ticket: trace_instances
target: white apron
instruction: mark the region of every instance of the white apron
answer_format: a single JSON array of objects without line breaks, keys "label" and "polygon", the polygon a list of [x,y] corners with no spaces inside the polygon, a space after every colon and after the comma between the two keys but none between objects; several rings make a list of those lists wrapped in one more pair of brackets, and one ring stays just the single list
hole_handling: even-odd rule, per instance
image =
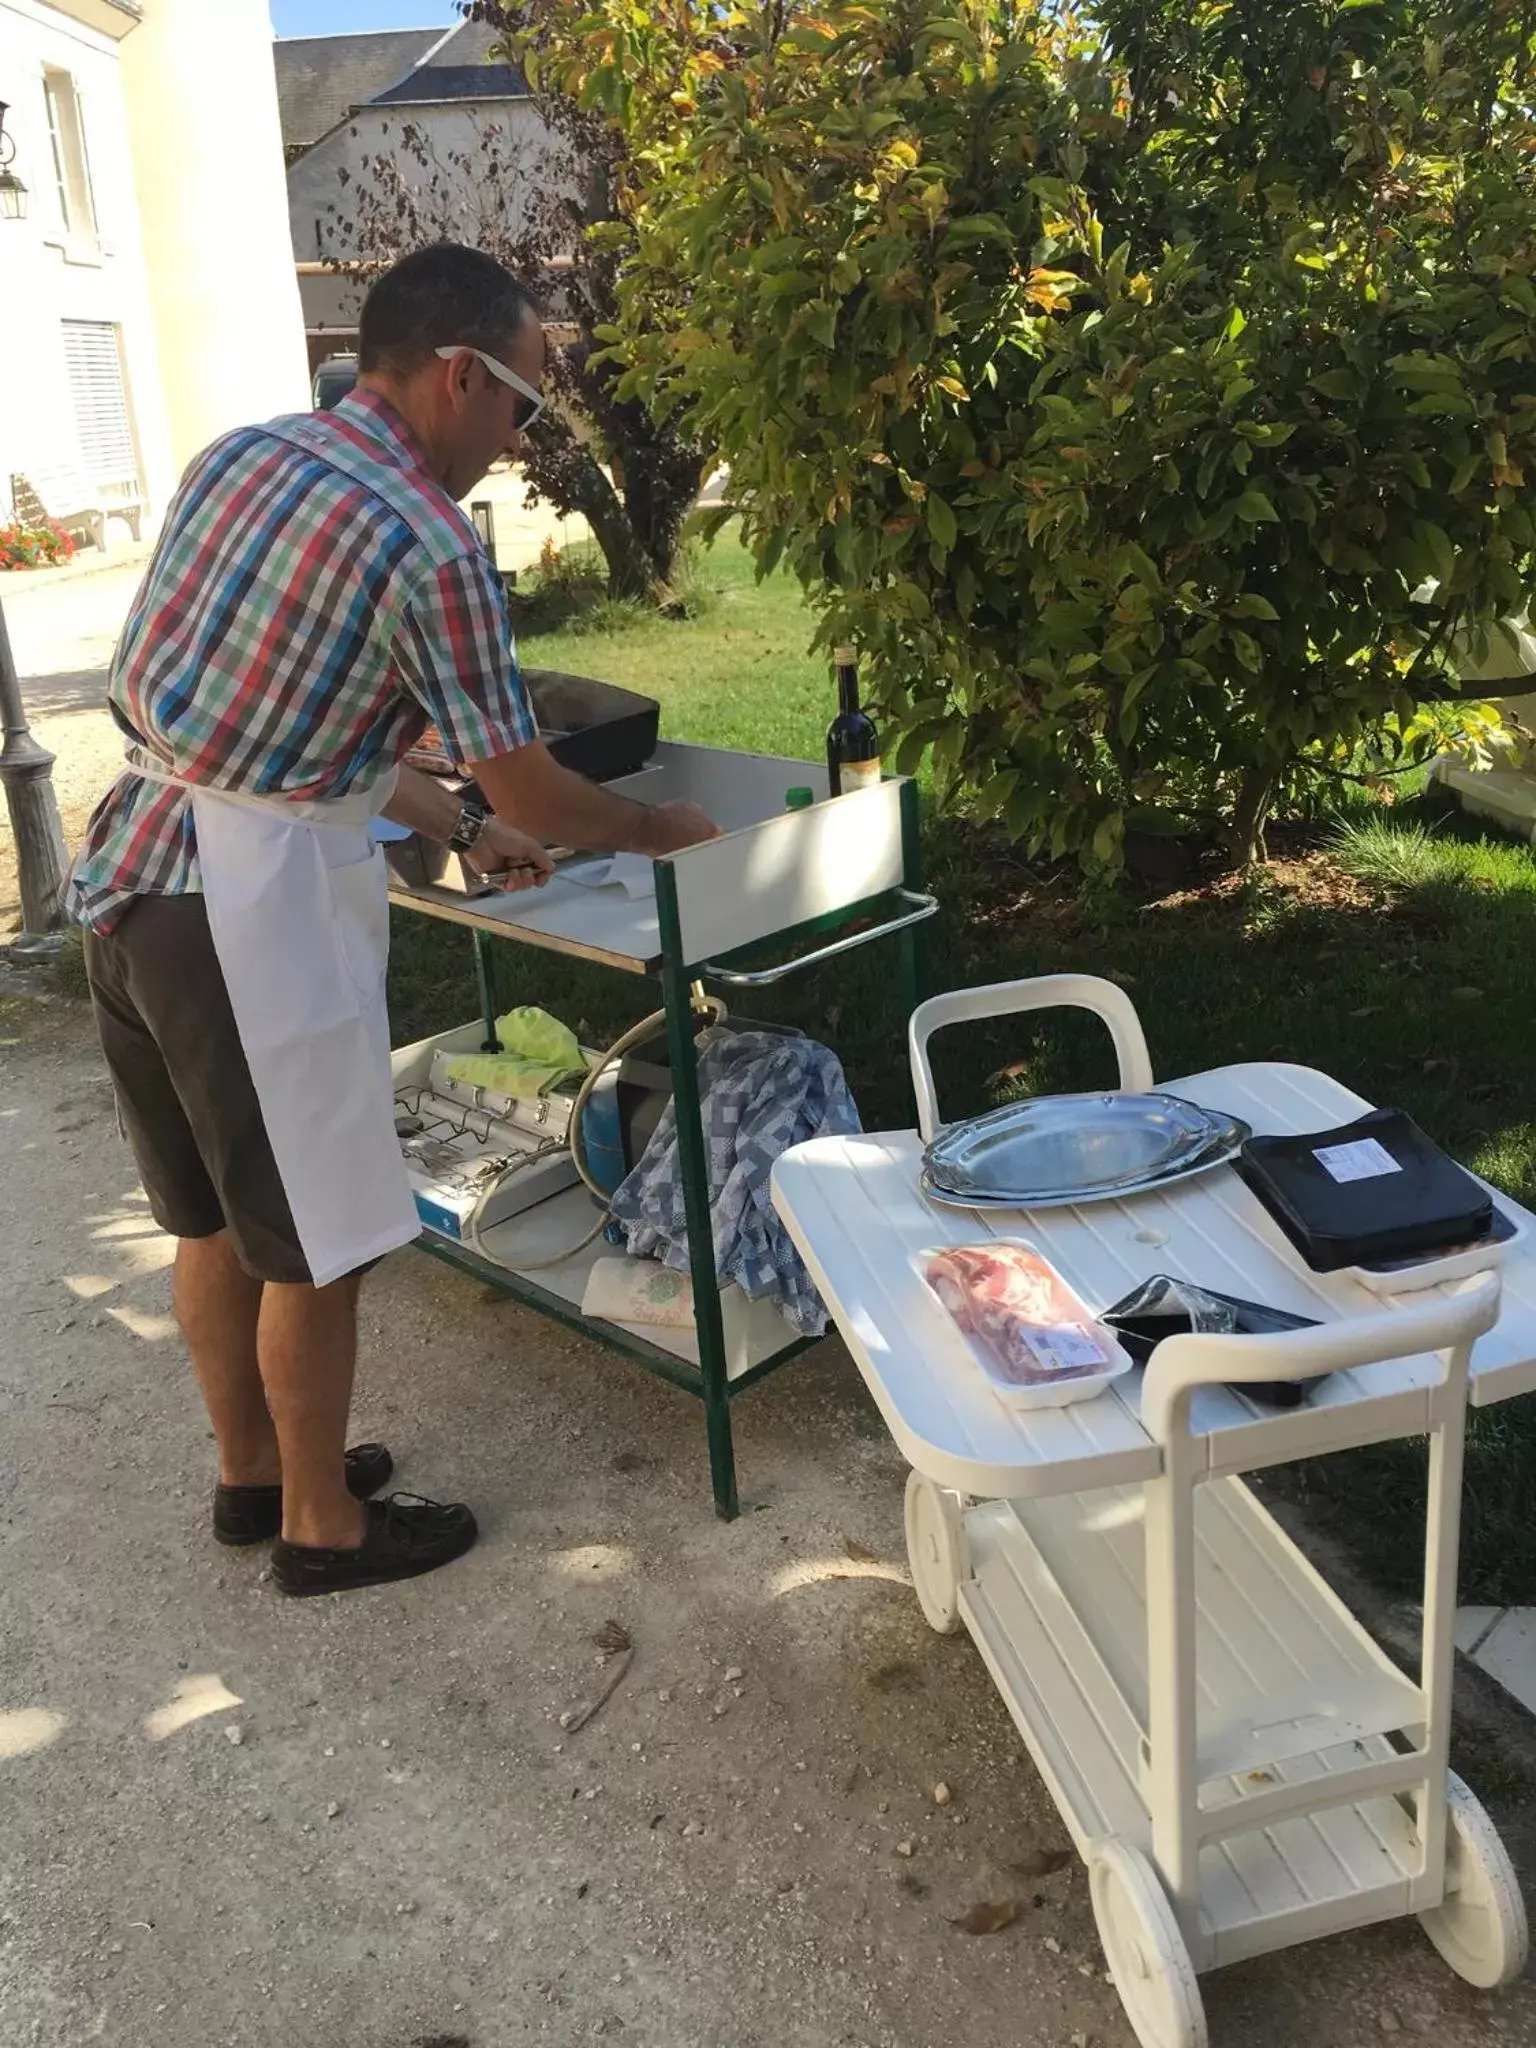
[{"label": "white apron", "polygon": [[322,1286],[413,1240],[421,1230],[395,1129],[385,986],[388,946],[387,884],[384,853],[372,841],[368,825],[393,791],[392,775],[364,793],[304,802],[186,785],[136,747],[129,755],[131,772],[187,789],[191,802],[209,926],[272,1150],[312,1280]]}]

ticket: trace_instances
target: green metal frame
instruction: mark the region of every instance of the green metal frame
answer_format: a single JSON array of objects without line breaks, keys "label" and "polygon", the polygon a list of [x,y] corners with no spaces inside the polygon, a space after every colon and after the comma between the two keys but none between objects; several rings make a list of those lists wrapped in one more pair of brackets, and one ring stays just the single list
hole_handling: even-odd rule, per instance
[{"label": "green metal frame", "polygon": [[[663,861],[656,866],[657,902],[662,951],[659,976],[666,1019],[700,1363],[697,1368],[619,1326],[589,1317],[533,1279],[489,1262],[465,1245],[427,1233],[418,1242],[431,1255],[582,1334],[595,1338],[704,1403],[714,1509],[724,1519],[734,1519],[739,1511],[730,1403],[737,1395],[810,1347],[813,1341],[797,1337],[732,1381],[728,1375],[719,1278],[714,1256],[711,1210],[693,1027],[694,985],[702,964],[684,958],[674,871]],[[496,979],[490,931],[478,925],[471,928],[477,989],[488,1049],[495,1049]],[[912,891],[922,888],[917,790],[910,781],[901,788],[903,886]],[[881,908],[878,897],[782,933],[715,964],[726,965],[809,934],[835,929]],[[918,924],[900,933],[903,991],[909,1013],[920,1002],[925,981],[924,929]]]},{"label": "green metal frame", "polygon": [[663,862],[656,867],[658,917],[663,953],[662,985],[691,1270],[711,1474],[716,1512],[730,1520],[739,1512],[719,1278],[714,1251],[707,1164],[698,1083],[690,973],[682,951],[675,873]]},{"label": "green metal frame", "polygon": [[495,984],[494,963],[488,934],[481,927],[475,927],[472,934],[477,989],[485,1034],[482,1044],[482,1051],[492,1054],[500,1049],[496,1034],[498,1006]]}]

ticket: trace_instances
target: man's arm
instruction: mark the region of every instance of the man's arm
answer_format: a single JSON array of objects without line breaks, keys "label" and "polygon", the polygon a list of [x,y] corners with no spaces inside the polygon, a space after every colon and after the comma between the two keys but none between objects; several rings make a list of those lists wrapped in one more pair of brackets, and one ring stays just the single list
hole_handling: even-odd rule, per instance
[{"label": "man's arm", "polygon": [[436,779],[402,764],[398,770],[395,791],[382,813],[385,817],[439,843],[446,843],[456,827],[462,806],[461,799]]},{"label": "man's arm", "polygon": [[602,852],[630,852],[656,858],[719,835],[718,829],[700,808],[686,801],[649,806],[619,795],[558,764],[540,739],[513,751],[470,764],[470,771],[501,820],[543,840]]},{"label": "man's arm", "polygon": [[544,840],[607,852],[632,852],[655,858],[717,835],[715,826],[695,805],[678,803],[649,807],[615,795],[558,764],[538,738],[531,705],[519,679],[502,590],[487,556],[478,549],[432,570],[413,595],[390,649],[408,688],[441,732],[450,757],[467,763],[505,831],[518,830]]},{"label": "man's arm", "polygon": [[[491,817],[473,848],[464,857],[480,874],[506,878],[506,887],[517,888],[543,884],[553,872],[553,863],[537,839],[516,829],[499,817]],[[456,828],[463,808],[462,798],[433,778],[403,765],[398,770],[396,788],[383,813],[387,818],[439,843],[446,843]]]}]

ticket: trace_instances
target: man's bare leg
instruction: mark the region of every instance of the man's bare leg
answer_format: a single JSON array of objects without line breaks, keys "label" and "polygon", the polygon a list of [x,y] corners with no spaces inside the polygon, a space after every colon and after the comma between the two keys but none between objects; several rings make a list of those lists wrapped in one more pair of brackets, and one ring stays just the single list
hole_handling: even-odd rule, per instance
[{"label": "man's bare leg", "polygon": [[267,1404],[258,1363],[257,1332],[263,1285],[248,1275],[236,1258],[228,1232],[222,1231],[211,1237],[179,1240],[173,1279],[173,1303],[218,1445],[220,1482],[230,1486],[254,1486],[280,1483],[282,1477],[278,1440]]},{"label": "man's bare leg", "polygon": [[366,1510],[347,1490],[344,1461],[345,1441],[356,1357],[356,1308],[360,1276],[351,1275],[325,1286],[267,1283],[262,1293],[256,1343],[260,1372],[279,1447],[283,1488],[283,1539],[291,1544],[327,1548],[355,1546],[362,1542]]}]

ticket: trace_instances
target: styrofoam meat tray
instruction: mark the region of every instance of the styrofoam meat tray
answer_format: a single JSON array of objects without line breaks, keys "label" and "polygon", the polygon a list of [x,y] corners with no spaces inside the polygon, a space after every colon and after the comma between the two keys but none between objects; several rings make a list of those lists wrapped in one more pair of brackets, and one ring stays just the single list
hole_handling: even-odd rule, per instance
[{"label": "styrofoam meat tray", "polygon": [[933,1245],[911,1254],[910,1264],[937,1309],[946,1343],[936,1365],[960,1372],[980,1372],[997,1397],[1017,1409],[1042,1409],[1060,1407],[1095,1398],[1134,1364],[1116,1338],[1081,1301],[1036,1244],[1026,1238],[998,1236],[985,1241],[987,1250],[1006,1245],[1027,1251],[1054,1274],[1058,1283],[1082,1310],[1081,1323],[1086,1335],[1102,1349],[1106,1359],[1105,1370],[1023,1384],[1006,1378],[983,1346],[956,1322],[928,1278],[928,1266],[935,1257],[966,1248],[952,1244]]}]

